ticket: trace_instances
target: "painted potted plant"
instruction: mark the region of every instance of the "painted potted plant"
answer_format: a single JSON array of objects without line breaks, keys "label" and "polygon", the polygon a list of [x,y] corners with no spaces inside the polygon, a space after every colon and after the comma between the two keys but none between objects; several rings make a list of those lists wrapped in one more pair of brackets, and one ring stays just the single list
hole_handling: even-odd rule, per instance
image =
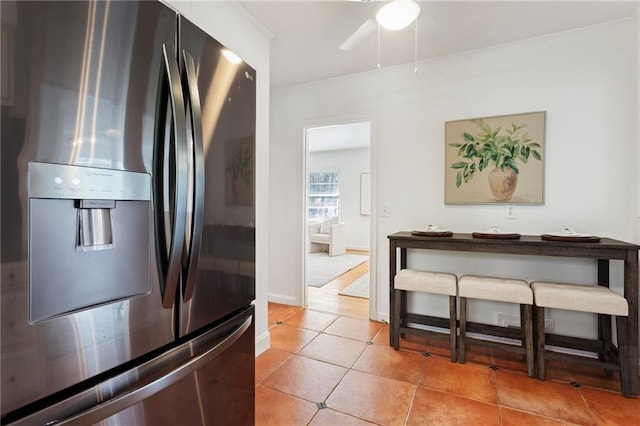
[{"label": "painted potted plant", "polygon": [[502,128],[493,129],[481,119],[470,120],[481,129],[474,135],[467,132],[462,133],[462,143],[449,143],[448,145],[458,149],[457,156],[464,159],[451,164],[451,168],[458,171],[456,175],[456,188],[468,182],[473,178],[476,172],[481,172],[489,166],[493,166],[488,177],[490,189],[496,201],[509,201],[516,188],[519,171],[518,163],[527,163],[530,157],[541,162],[542,157],[539,151],[541,145],[532,141],[524,130],[526,124],[517,125],[513,123],[502,132]]},{"label": "painted potted plant", "polygon": [[251,189],[252,169],[252,153],[249,147],[241,147],[236,150],[226,164],[226,172],[231,178],[231,183],[232,197],[234,202],[240,202],[249,195],[244,194],[247,190]]}]

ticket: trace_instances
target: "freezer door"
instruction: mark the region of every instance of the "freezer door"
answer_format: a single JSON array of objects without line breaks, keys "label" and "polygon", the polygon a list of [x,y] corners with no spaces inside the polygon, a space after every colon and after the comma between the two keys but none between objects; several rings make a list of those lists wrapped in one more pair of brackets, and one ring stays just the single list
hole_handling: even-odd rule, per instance
[{"label": "freezer door", "polygon": [[255,159],[256,73],[251,67],[189,21],[180,16],[179,21],[181,39],[179,52],[188,124],[191,128],[190,147],[190,199],[187,226],[187,240],[183,262],[183,301],[180,330],[183,335],[217,321],[250,303],[255,297]]},{"label": "freezer door", "polygon": [[[100,305],[89,308],[70,303],[54,312],[29,318],[29,271],[30,231],[29,226],[28,165],[34,162],[67,165],[94,171],[112,169],[151,175],[157,90],[164,44],[175,44],[176,14],[158,2],[1,1],[2,50],[1,166],[1,325],[1,411],[3,417],[38,400],[80,383],[80,388],[89,379],[173,341],[173,309],[163,309],[155,259],[153,229],[127,236],[121,226],[128,224],[127,215],[146,218],[151,214],[148,201],[139,202],[129,211],[126,202],[115,201],[115,208],[110,208],[113,221],[114,247],[138,235],[152,235],[143,250],[127,261],[142,262],[151,283],[143,283],[137,297],[128,297],[109,303],[109,297],[92,297],[101,292],[88,274],[74,286]],[[83,200],[50,200],[44,200],[37,214],[62,213],[72,232],[78,228],[76,214]],[[43,263],[54,260],[56,248],[42,243],[53,235],[40,228],[37,243]],[[130,276],[127,262],[114,264],[112,281],[101,279],[102,285],[114,285],[119,276]],[[105,255],[109,250],[83,252],[88,258]],[[87,268],[58,268],[58,276]],[[100,239],[88,244],[108,249],[109,243]],[[40,285],[47,285],[47,269],[40,271]],[[57,297],[64,298],[66,290],[49,289]],[[59,224],[38,219],[38,223],[60,228]],[[50,202],[60,207],[57,212],[47,210]],[[75,247],[77,240],[73,235],[68,241]],[[99,218],[95,214],[82,220]]]},{"label": "freezer door", "polygon": [[10,418],[6,424],[21,425],[46,424],[87,426],[92,424],[141,426],[152,425],[253,425],[255,416],[255,342],[253,316],[253,307],[249,307],[215,328],[207,330],[167,352],[163,353],[143,364],[109,379],[85,391],[15,422]]},{"label": "freezer door", "polygon": [[249,328],[241,329],[239,325],[232,329],[239,337],[223,352],[173,385],[137,404],[107,419],[102,424],[125,425],[171,425],[216,426],[220,425],[251,426],[255,425],[255,332],[253,319],[245,313],[223,326],[219,330],[228,330],[230,324],[246,324]]}]

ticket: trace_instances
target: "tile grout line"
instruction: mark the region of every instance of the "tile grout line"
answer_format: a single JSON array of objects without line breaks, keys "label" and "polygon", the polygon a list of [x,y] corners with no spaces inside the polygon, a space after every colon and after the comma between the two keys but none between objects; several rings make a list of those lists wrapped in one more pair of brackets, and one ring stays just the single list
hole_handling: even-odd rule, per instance
[{"label": "tile grout line", "polygon": [[593,424],[600,424],[598,417],[595,413],[593,409],[586,398],[585,397],[582,391],[582,387],[577,388],[579,394],[589,411],[590,416],[595,423]]},{"label": "tile grout line", "polygon": [[[416,393],[417,395],[417,390],[420,385],[424,372],[425,374],[427,359],[423,359],[422,366],[418,376],[418,378],[415,384],[415,387],[412,394],[410,402],[405,419],[403,425],[407,425],[415,401]],[[428,347],[425,349],[425,353],[427,353],[426,350]],[[428,356],[431,357],[431,355]]]}]

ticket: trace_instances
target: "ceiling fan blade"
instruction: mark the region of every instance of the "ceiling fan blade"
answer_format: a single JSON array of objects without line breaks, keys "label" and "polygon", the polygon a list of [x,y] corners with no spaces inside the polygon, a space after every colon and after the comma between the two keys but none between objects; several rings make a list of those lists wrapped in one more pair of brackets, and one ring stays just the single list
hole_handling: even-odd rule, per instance
[{"label": "ceiling fan blade", "polygon": [[353,50],[363,41],[370,35],[374,32],[378,25],[374,17],[367,20],[353,33],[347,39],[339,48],[341,50]]}]

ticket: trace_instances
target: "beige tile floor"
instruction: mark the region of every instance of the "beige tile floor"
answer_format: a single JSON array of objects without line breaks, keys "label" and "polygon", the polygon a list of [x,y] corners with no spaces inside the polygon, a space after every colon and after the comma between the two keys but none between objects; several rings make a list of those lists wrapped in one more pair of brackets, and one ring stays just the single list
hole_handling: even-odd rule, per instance
[{"label": "beige tile floor", "polygon": [[451,363],[448,357],[448,340],[428,339],[411,336],[401,341],[401,350],[395,351],[388,344],[388,325],[361,318],[269,303],[269,321],[272,347],[256,359],[256,425],[294,426],[299,425],[555,425],[640,425],[640,397],[625,398],[620,395],[618,376],[606,377],[601,369],[581,367],[556,361],[549,362],[546,381],[526,377],[526,365],[520,357],[502,351],[470,347],[467,364]]}]

